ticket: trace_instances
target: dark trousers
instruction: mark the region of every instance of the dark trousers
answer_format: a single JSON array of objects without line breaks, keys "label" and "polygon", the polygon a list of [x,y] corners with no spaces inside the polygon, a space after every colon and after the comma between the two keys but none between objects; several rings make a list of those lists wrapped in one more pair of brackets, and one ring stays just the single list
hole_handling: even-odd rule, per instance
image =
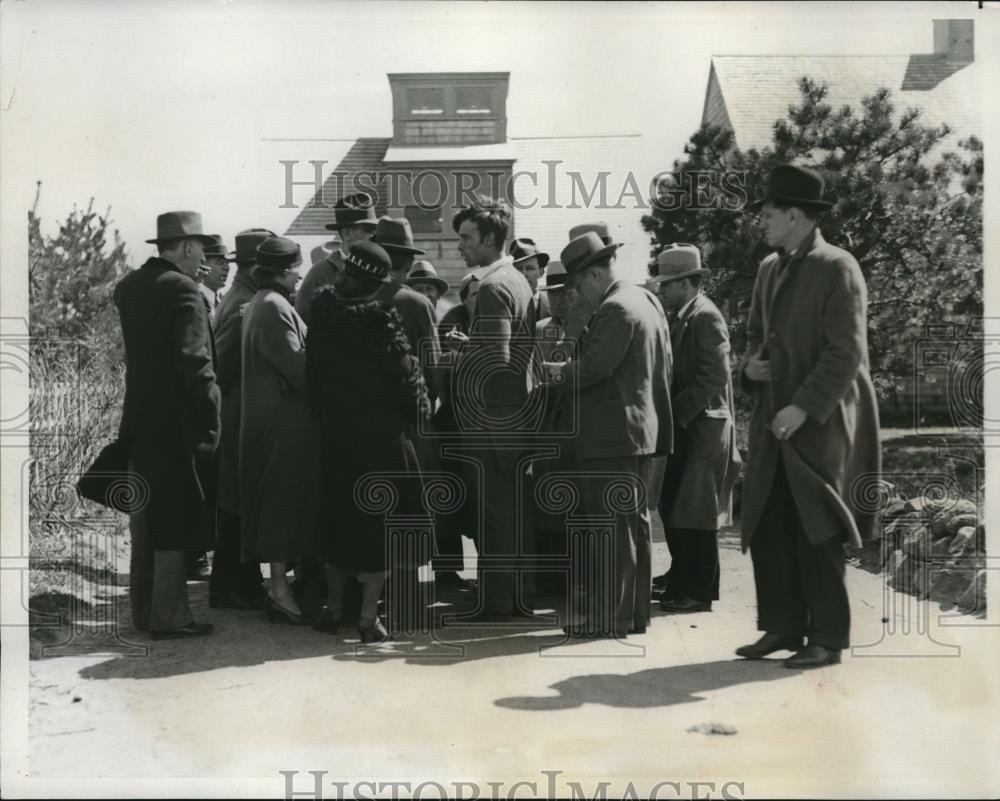
[{"label": "dark trousers", "polygon": [[147,517],[148,512],[144,510],[130,516],[129,525],[131,537],[131,546],[129,587],[133,625],[139,631],[164,631],[185,626],[194,621],[189,607],[186,588],[185,554],[183,550],[159,550],[155,548]]},{"label": "dark trousers", "polygon": [[844,649],[849,645],[850,612],[845,580],[845,554],[843,541],[834,537],[816,545],[809,542],[797,511],[782,460],[779,455],[773,487],[750,545],[755,579],[758,609],[758,629],[775,634],[808,637],[809,643],[836,650]]},{"label": "dark trousers", "polygon": [[[476,543],[480,558],[485,557],[484,569],[480,570],[480,584],[487,612],[506,613],[516,608],[518,599],[523,599],[525,608],[531,608],[529,598],[534,592],[533,578],[528,571],[518,571],[515,566],[518,556],[532,553],[533,546],[530,520],[525,520],[524,510],[518,508],[517,499],[518,465],[522,455],[521,450],[498,447],[480,452],[484,483],[483,511],[484,519],[482,538]],[[493,569],[489,567],[488,561],[491,556],[511,565]]]},{"label": "dark trousers", "polygon": [[684,528],[666,528],[665,539],[671,558],[671,564],[667,576],[667,590],[666,597],[674,599],[686,598],[708,602],[718,600],[720,575],[719,564],[718,531]]},{"label": "dark trousers", "polygon": [[218,508],[216,518],[216,542],[209,586],[210,594],[221,595],[235,594],[248,596],[261,595],[263,578],[258,562],[246,563],[241,560],[241,518]]},{"label": "dark trousers", "polygon": [[586,629],[589,633],[624,635],[630,630],[644,630],[650,619],[650,518],[641,484],[647,481],[652,461],[645,457],[625,456],[581,460],[579,484],[581,510],[590,522],[604,517],[608,522],[607,527],[590,523],[572,531],[573,577],[576,611],[587,617]]}]

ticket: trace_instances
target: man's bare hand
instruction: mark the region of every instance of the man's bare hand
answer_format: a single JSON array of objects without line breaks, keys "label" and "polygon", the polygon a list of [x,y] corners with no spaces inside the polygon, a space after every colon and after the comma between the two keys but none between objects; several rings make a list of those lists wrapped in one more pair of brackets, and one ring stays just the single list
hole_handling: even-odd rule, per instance
[{"label": "man's bare hand", "polygon": [[787,440],[797,431],[806,420],[807,414],[804,410],[795,405],[788,405],[779,411],[772,420],[770,427],[773,435],[780,440]]}]

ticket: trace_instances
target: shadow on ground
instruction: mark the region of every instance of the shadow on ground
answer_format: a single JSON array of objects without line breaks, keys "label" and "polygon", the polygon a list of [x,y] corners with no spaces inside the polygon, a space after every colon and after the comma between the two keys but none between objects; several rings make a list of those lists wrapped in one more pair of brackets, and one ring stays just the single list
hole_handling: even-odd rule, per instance
[{"label": "shadow on ground", "polygon": [[569,709],[591,704],[629,708],[643,708],[667,706],[704,700],[699,694],[713,691],[740,684],[788,679],[802,671],[784,668],[779,659],[753,661],[737,659],[697,664],[655,668],[628,674],[594,674],[575,676],[550,686],[558,694],[546,696],[519,696],[497,699],[496,705],[507,709],[527,711],[545,711]]}]

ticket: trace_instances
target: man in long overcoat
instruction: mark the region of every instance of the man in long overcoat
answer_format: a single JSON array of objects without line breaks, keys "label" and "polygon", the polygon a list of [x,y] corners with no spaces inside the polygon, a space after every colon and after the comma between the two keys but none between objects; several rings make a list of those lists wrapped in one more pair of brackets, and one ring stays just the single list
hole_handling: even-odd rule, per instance
[{"label": "man in long overcoat", "polygon": [[673,355],[672,400],[674,428],[674,450],[666,465],[659,506],[671,559],[661,610],[676,613],[711,611],[713,601],[719,598],[718,527],[729,515],[731,491],[741,463],[736,445],[728,329],[719,309],[701,290],[702,279],[709,271],[701,266],[700,253],[694,245],[676,244],[667,246],[657,257],[657,274],[651,280],[665,309],[671,314],[670,337]]},{"label": "man in long overcoat", "polygon": [[236,235],[234,257],[237,268],[232,284],[223,297],[215,313],[218,383],[221,394],[221,433],[218,453],[217,512],[216,544],[209,589],[211,606],[244,609],[261,607],[263,600],[262,576],[258,562],[241,560],[241,532],[238,463],[239,430],[241,413],[242,340],[241,333],[243,311],[258,289],[250,273],[255,262],[257,245],[275,234],[267,229],[248,229]]},{"label": "man in long overcoat", "polygon": [[203,247],[213,240],[203,232],[200,215],[187,210],[159,215],[156,238],[146,241],[157,244],[159,253],[120,281],[113,295],[121,319],[126,361],[126,388],[120,436],[128,442],[132,470],[140,477],[149,493],[146,507],[131,516],[132,553],[130,591],[136,628],[150,631],[153,638],[195,636],[211,633],[211,624],[195,623],[187,601],[184,551],[204,551],[212,546],[211,510],[204,494],[220,432],[220,396],[215,377],[213,346],[208,314],[194,277],[203,258]]},{"label": "man in long overcoat", "polygon": [[592,230],[570,241],[560,255],[572,287],[596,309],[582,340],[579,357],[569,363],[545,362],[545,369],[569,391],[579,392],[579,435],[574,445],[579,471],[579,493],[583,514],[592,519],[612,515],[615,523],[610,542],[587,542],[585,558],[590,562],[579,574],[594,577],[579,593],[566,630],[571,636],[624,636],[644,632],[649,621],[651,568],[650,559],[650,521],[645,492],[651,477],[652,457],[668,454],[672,448],[672,416],[670,396],[671,355],[667,319],[655,295],[619,277],[614,269],[614,253],[619,245],[605,244]]},{"label": "man in long overcoat", "polygon": [[763,260],[757,275],[747,327],[747,356],[740,379],[755,397],[742,509],[742,547],[751,549],[757,590],[758,628],[767,633],[756,643],[736,650],[742,656],[756,659],[781,650],[797,651],[785,665],[804,668],[836,663],[849,643],[850,613],[845,580],[845,543],[856,545],[876,533],[876,514],[859,503],[881,469],[877,404],[869,371],[866,312],[867,290],[859,265],[849,253],[826,242],[817,227],[816,215],[831,204],[823,200],[823,178],[812,170],[786,165],[774,168],[762,206],[761,221],[767,243],[779,251]]}]

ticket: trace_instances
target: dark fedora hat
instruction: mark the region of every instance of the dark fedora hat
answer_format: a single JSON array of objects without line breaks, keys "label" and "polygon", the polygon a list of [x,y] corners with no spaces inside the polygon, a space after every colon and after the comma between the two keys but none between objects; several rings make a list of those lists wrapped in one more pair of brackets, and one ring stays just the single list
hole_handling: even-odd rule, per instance
[{"label": "dark fedora hat", "polygon": [[389,255],[381,246],[373,242],[362,242],[353,245],[345,259],[345,274],[357,278],[370,278],[384,282],[388,281],[392,265]]},{"label": "dark fedora hat", "polygon": [[711,271],[702,267],[699,249],[694,245],[686,243],[670,243],[658,254],[655,267],[656,272],[649,280],[650,285],[677,280],[696,275],[705,275]]},{"label": "dark fedora hat", "polygon": [[567,275],[567,281],[571,281],[575,274],[615,252],[620,246],[614,243],[608,244],[603,243],[599,235],[591,230],[572,239],[563,249],[559,256]]},{"label": "dark fedora hat", "polygon": [[189,238],[198,240],[204,245],[212,245],[215,241],[211,236],[204,233],[201,216],[197,211],[170,211],[157,216],[157,233],[155,238],[145,240],[146,243],[155,244]]},{"label": "dark fedora hat", "polygon": [[415,247],[409,219],[404,218],[393,218],[384,216],[379,218],[373,240],[392,255],[425,255],[425,251]]},{"label": "dark fedora hat", "polygon": [[807,168],[791,165],[779,165],[772,169],[765,195],[749,205],[752,210],[758,210],[766,201],[814,209],[825,209],[831,207],[832,203],[823,199],[825,184],[823,177],[817,172]]},{"label": "dark fedora hat", "polygon": [[279,236],[271,236],[259,244],[256,250],[256,263],[262,266],[281,269],[287,269],[301,263],[302,259],[299,245],[290,239]]},{"label": "dark fedora hat", "polygon": [[559,260],[549,261],[549,263],[546,268],[544,278],[544,284],[537,287],[539,292],[556,290],[568,288],[567,282],[568,276],[565,268]]},{"label": "dark fedora hat", "polygon": [[204,254],[205,258],[215,258],[230,262],[236,260],[228,253],[222,236],[218,234],[211,235],[214,244],[204,246]]},{"label": "dark fedora hat", "polygon": [[431,263],[425,260],[419,260],[414,263],[407,275],[404,283],[411,286],[417,283],[432,283],[438,288],[441,295],[445,295],[450,288],[448,282],[439,276]]},{"label": "dark fedora hat", "polygon": [[551,259],[547,253],[541,252],[533,240],[529,238],[519,238],[512,240],[507,253],[513,258],[513,264],[516,265],[531,258],[537,258],[540,269],[544,269]]},{"label": "dark fedora hat", "polygon": [[335,223],[325,225],[325,229],[338,231],[345,227],[355,225],[377,225],[375,213],[375,201],[371,196],[365,193],[358,193],[341,198],[335,203],[334,208]]},{"label": "dark fedora hat", "polygon": [[239,232],[235,237],[235,250],[227,254],[238,264],[253,264],[256,260],[258,246],[267,239],[276,235],[272,230],[260,228],[250,228]]},{"label": "dark fedora hat", "polygon": [[[587,232],[592,232],[596,233],[605,245],[614,244],[614,240],[610,233],[608,225],[604,222],[582,224],[572,227],[569,232],[569,239],[571,240],[576,238]],[[624,244],[619,244],[620,248]]]}]

